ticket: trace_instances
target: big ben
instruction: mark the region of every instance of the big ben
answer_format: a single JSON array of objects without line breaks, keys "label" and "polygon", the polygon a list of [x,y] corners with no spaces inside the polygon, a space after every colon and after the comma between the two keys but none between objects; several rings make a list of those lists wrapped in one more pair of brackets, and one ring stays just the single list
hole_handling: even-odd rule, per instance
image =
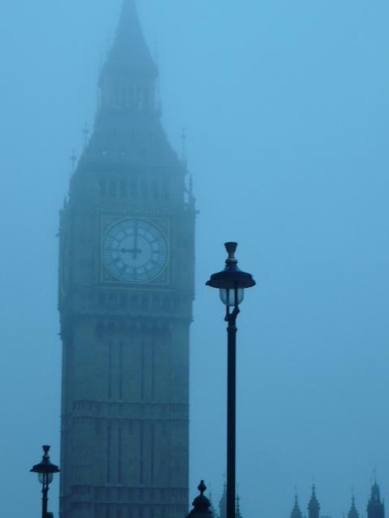
[{"label": "big ben", "polygon": [[158,72],[144,39],[133,0],[124,0],[122,11],[115,39],[99,78],[99,101],[92,134],[71,179],[68,197],[61,212],[60,225],[60,256],[59,303],[63,352],[61,436],[61,518],[182,518],[187,512],[188,501],[189,407],[189,332],[194,294],[194,200],[188,184],[185,161],[179,158],[170,145],[162,127],[156,92]]}]

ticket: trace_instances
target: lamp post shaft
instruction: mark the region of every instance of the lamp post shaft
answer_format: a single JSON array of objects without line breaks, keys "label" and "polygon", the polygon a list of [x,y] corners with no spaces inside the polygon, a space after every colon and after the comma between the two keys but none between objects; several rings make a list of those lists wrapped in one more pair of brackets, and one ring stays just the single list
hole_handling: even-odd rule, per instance
[{"label": "lamp post shaft", "polygon": [[228,340],[227,379],[227,473],[226,518],[235,518],[236,510],[235,504],[236,500],[235,496],[236,486],[236,337],[237,331],[236,324],[236,320],[239,313],[239,305],[243,300],[244,290],[252,287],[256,284],[251,274],[241,271],[237,265],[238,261],[235,257],[235,253],[237,246],[237,242],[226,242],[225,246],[228,256],[225,262],[225,269],[212,275],[206,284],[213,288],[219,289],[221,301],[227,306],[225,320],[228,324],[227,329]]},{"label": "lamp post shaft", "polygon": [[44,484],[43,483],[42,494],[42,518],[47,518],[48,506],[48,485]]},{"label": "lamp post shaft", "polygon": [[227,314],[226,320],[228,321],[227,333],[228,337],[227,381],[227,487],[226,518],[235,518],[235,502],[236,480],[236,335],[237,331],[236,322],[237,310],[230,314]]}]

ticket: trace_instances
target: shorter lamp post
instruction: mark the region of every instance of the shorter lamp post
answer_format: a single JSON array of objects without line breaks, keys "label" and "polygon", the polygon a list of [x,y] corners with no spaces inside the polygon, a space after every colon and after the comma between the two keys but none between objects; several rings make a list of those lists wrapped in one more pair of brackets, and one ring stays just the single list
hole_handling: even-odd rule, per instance
[{"label": "shorter lamp post", "polygon": [[225,320],[228,324],[227,331],[228,340],[227,379],[227,497],[227,518],[235,518],[236,461],[236,336],[237,330],[236,323],[236,319],[239,313],[239,304],[243,301],[244,295],[244,290],[254,286],[255,282],[251,274],[241,271],[237,266],[237,260],[234,255],[238,244],[234,242],[229,242],[225,244],[228,255],[225,268],[223,271],[213,274],[210,279],[206,284],[211,287],[219,289],[221,301],[226,305],[226,313]]},{"label": "shorter lamp post", "polygon": [[48,494],[49,486],[53,479],[54,474],[60,472],[59,467],[51,463],[49,454],[50,446],[44,444],[43,449],[44,453],[41,462],[33,466],[30,471],[38,474],[39,481],[42,485],[42,518],[47,518],[48,513],[47,509],[48,499]]}]

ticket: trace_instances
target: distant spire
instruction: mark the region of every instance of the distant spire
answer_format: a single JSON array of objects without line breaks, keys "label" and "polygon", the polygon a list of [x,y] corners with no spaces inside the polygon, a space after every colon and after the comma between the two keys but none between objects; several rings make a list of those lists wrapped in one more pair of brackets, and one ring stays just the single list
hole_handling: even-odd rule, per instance
[{"label": "distant spire", "polygon": [[316,496],[316,489],[314,484],[312,487],[312,493],[311,498],[308,505],[308,514],[309,518],[319,518],[320,506]]},{"label": "distant spire", "polygon": [[384,504],[381,500],[379,484],[375,481],[372,486],[371,491],[371,495],[367,506],[367,510],[368,518],[384,518],[385,516]]},{"label": "distant spire", "polygon": [[294,506],[291,512],[291,518],[303,518],[301,510],[299,506],[297,493],[295,496],[295,499]]},{"label": "distant spire", "polygon": [[219,518],[226,518],[227,508],[227,486],[225,481],[223,487],[223,491],[219,504]]},{"label": "distant spire", "polygon": [[242,516],[240,508],[240,498],[239,493],[236,498],[236,505],[235,514],[235,518],[242,518]]},{"label": "distant spire", "polygon": [[352,501],[350,509],[348,514],[348,518],[359,518],[359,514],[356,508],[355,503],[355,499],[353,495],[352,497]]},{"label": "distant spire", "polygon": [[375,480],[372,486],[371,493],[371,501],[375,503],[380,503],[381,499],[380,498],[380,490],[379,486]]}]

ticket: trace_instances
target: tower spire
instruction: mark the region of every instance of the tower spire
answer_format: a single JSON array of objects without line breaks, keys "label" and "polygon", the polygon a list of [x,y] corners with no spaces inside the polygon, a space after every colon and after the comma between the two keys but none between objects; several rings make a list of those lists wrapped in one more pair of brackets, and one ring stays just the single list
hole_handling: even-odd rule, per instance
[{"label": "tower spire", "polygon": [[123,0],[121,13],[113,43],[99,76],[99,101],[93,130],[81,163],[103,159],[105,163],[117,163],[131,165],[169,163],[167,170],[174,175],[173,163],[180,171],[184,169],[168,141],[162,127],[157,99],[157,87],[158,71],[143,34],[139,19],[135,0]]},{"label": "tower spire", "polygon": [[380,493],[380,489],[376,480],[371,489],[371,495],[368,504],[367,508],[367,512],[368,518],[385,518],[385,513],[384,504],[381,498]]},{"label": "tower spire", "polygon": [[100,111],[112,111],[116,112],[125,110],[136,111],[156,111],[156,83],[158,71],[144,37],[138,15],[135,0],[124,0],[120,17],[113,44],[108,54],[107,59],[102,68],[99,81],[100,95]]},{"label": "tower spire", "polygon": [[316,489],[314,484],[312,487],[312,493],[311,498],[308,505],[308,514],[309,518],[319,518],[320,506],[316,496]]},{"label": "tower spire", "polygon": [[109,71],[121,71],[145,73],[155,76],[157,75],[157,69],[146,42],[142,31],[136,6],[135,0],[124,0],[118,25],[116,31],[113,45],[109,53],[107,61],[103,69],[103,73]]},{"label": "tower spire", "polygon": [[293,508],[291,512],[291,518],[303,518],[303,516],[300,507],[299,508],[298,497],[296,493],[295,496],[295,500]]},{"label": "tower spire", "polygon": [[351,505],[348,515],[347,514],[348,518],[359,518],[359,514],[356,508],[355,503],[355,498],[353,494],[352,498]]}]

